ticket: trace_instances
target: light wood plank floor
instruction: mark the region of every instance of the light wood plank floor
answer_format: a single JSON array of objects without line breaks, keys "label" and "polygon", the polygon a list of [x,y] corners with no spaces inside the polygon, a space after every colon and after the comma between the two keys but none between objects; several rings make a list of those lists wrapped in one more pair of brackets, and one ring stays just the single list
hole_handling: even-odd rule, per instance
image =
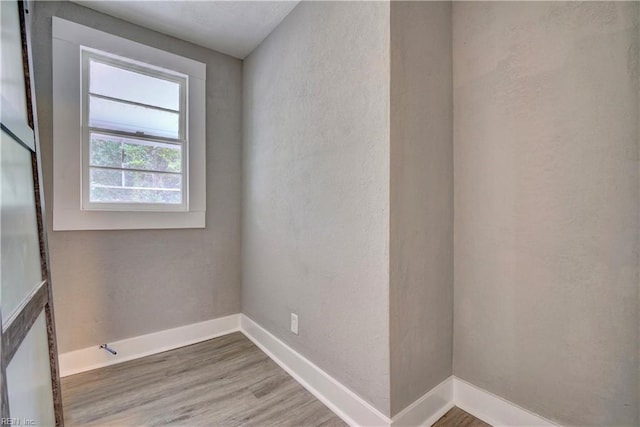
[{"label": "light wood plank floor", "polygon": [[[241,333],[236,333],[174,350],[68,377],[62,379],[62,387],[65,422],[66,426],[199,426],[342,426],[347,425],[287,374]],[[459,408],[453,408],[435,423],[433,427],[491,427]]]},{"label": "light wood plank floor", "polygon": [[301,386],[241,333],[234,333],[213,340],[64,378],[61,383],[66,426],[160,426],[164,425],[215,426],[345,426],[344,422]]},{"label": "light wood plank floor", "polygon": [[468,413],[456,407],[455,407],[450,410],[431,427],[491,427],[490,425],[480,420]]}]

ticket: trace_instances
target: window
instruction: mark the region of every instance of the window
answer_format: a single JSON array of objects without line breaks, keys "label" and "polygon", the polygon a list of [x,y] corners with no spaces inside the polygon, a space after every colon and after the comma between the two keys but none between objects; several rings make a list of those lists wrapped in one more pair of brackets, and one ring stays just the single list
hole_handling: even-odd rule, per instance
[{"label": "window", "polygon": [[54,230],[173,228],[204,228],[205,205],[205,64],[54,17],[53,22],[54,192],[53,214]]},{"label": "window", "polygon": [[83,88],[82,92],[83,118],[83,209],[110,210],[140,210],[171,211],[187,209],[186,188],[188,172],[188,142],[185,129],[187,76],[108,56],[101,52],[82,49]]}]

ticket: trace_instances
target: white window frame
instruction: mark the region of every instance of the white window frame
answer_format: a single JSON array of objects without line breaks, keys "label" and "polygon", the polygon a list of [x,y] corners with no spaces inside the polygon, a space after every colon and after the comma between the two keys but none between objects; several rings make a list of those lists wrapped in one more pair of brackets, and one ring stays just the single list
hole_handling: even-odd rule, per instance
[{"label": "white window frame", "polygon": [[[188,211],[188,183],[189,169],[188,150],[189,146],[187,129],[188,113],[187,99],[188,83],[188,75],[174,72],[120,57],[83,46],[81,50],[82,72],[82,137],[82,210],[138,211],[154,211],[158,212],[177,211]],[[181,146],[181,169],[182,181],[181,190],[182,200],[180,204],[146,203],[116,203],[90,202],[90,136],[91,132],[109,134],[136,139],[173,143]],[[89,127],[90,64],[92,60],[101,63],[171,81],[180,84],[179,117],[179,137],[174,140],[157,136],[147,137],[126,132],[117,132],[109,129],[93,128]],[[125,99],[118,101],[128,103]],[[148,172],[141,169],[139,172]]]},{"label": "white window frame", "polygon": [[[204,228],[206,208],[206,152],[205,135],[206,65],[199,62],[53,16],[52,44],[53,64],[53,128],[54,149],[53,230],[159,229],[164,228]],[[85,89],[88,85],[85,55],[95,55],[115,61],[153,69],[159,73],[167,73],[175,78],[184,77],[186,90],[182,99],[185,115],[180,137],[184,140],[183,154],[183,203],[179,205],[147,203],[103,203],[89,202],[89,186],[87,182],[89,164],[87,106]]]}]

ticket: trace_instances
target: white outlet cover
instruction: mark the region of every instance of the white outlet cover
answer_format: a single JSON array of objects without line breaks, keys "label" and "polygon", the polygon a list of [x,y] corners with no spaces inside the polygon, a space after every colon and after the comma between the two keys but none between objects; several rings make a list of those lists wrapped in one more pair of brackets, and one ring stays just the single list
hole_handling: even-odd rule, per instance
[{"label": "white outlet cover", "polygon": [[298,315],[294,313],[291,313],[291,328],[290,326],[291,332],[292,332],[297,335],[298,333]]}]

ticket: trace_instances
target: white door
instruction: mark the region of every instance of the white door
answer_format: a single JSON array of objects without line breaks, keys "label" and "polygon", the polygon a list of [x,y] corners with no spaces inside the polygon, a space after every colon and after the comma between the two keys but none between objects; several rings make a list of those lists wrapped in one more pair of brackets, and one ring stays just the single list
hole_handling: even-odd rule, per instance
[{"label": "white door", "polygon": [[0,325],[2,332],[0,347],[1,425],[42,426],[63,426],[54,320],[48,266],[47,248],[43,220],[43,200],[40,183],[41,175],[34,116],[35,107],[29,70],[28,15],[24,2],[2,0],[0,4],[1,24],[0,163]]}]

